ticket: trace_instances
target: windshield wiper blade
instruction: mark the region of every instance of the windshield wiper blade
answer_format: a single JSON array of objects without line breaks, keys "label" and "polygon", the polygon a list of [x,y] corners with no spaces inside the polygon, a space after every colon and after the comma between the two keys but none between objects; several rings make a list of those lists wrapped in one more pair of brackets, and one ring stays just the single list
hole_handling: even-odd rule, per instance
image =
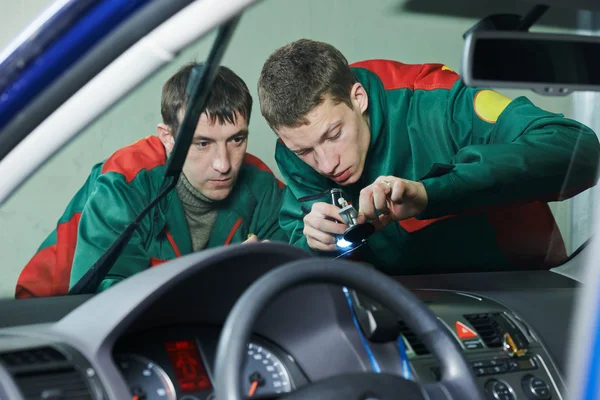
[{"label": "windshield wiper blade", "polygon": [[172,152],[168,161],[161,191],[139,214],[124,230],[114,242],[82,277],[69,291],[68,295],[95,293],[100,284],[108,274],[142,220],[159,201],[176,186],[199,119],[206,106],[210,91],[223,56],[241,16],[240,14],[229,20],[220,27],[213,46],[207,59],[200,71],[193,69],[188,86],[188,103],[182,123],[178,131]]}]

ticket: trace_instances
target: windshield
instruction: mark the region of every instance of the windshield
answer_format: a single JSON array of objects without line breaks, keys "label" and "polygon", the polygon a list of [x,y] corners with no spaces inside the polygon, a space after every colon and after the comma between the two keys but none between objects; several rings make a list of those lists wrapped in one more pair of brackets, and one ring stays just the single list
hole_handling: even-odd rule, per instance
[{"label": "windshield", "polygon": [[[478,14],[428,13],[409,2],[402,6],[391,0],[374,6],[357,0],[349,3],[264,1],[246,11],[231,40],[217,74],[205,114],[199,118],[179,183],[144,219],[97,290],[105,290],[128,277],[182,255],[211,248],[265,240],[298,246],[320,257],[341,257],[366,263],[391,275],[549,269],[565,264],[594,233],[591,214],[599,151],[594,115],[597,99],[594,94],[581,92],[561,97],[545,97],[529,91],[464,86],[460,79],[463,34],[480,19],[499,10],[476,10]],[[0,222],[3,228],[4,279],[0,279],[0,298],[62,296],[86,273],[131,221],[160,193],[166,164],[174,146],[188,101],[188,81],[207,58],[217,33],[212,32],[175,57],[170,63],[111,108],[25,182],[0,208]],[[532,31],[575,32],[575,26],[563,10],[552,10]],[[6,43],[23,28],[16,27],[4,33]],[[527,7],[499,11],[527,13]]]}]

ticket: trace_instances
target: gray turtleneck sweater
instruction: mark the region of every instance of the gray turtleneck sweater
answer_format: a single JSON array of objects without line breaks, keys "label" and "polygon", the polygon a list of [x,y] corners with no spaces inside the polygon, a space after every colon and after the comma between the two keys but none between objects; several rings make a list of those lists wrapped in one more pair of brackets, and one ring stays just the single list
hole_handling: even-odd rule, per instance
[{"label": "gray turtleneck sweater", "polygon": [[182,203],[189,228],[193,250],[196,251],[204,249],[209,241],[210,235],[217,216],[217,209],[213,201],[207,198],[195,188],[192,185],[182,172],[180,178],[176,186],[177,193]]}]

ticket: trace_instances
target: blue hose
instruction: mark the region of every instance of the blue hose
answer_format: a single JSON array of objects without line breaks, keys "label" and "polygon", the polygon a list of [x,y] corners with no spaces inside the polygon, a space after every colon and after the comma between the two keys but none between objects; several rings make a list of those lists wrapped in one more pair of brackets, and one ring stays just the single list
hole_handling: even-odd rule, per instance
[{"label": "blue hose", "polygon": [[354,324],[358,332],[366,352],[368,357],[370,361],[374,372],[379,374],[381,371],[380,367],[364,335],[360,326],[354,310],[352,300],[349,293],[348,289],[344,286],[343,291],[346,297],[352,316]]},{"label": "blue hose", "polygon": [[[368,342],[361,329],[354,309],[352,299],[347,288],[344,285],[343,291],[350,309],[353,321],[361,340],[373,369],[374,373],[380,373],[381,369],[368,343]],[[399,336],[397,340],[397,345],[401,361],[402,377],[408,380],[411,380],[411,372],[407,354],[402,336]]]}]

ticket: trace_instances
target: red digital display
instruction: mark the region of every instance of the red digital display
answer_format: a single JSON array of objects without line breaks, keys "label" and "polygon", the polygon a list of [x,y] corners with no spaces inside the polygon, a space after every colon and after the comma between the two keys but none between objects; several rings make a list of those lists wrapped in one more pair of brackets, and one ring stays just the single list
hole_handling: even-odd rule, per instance
[{"label": "red digital display", "polygon": [[183,392],[196,392],[211,389],[211,384],[197,347],[193,340],[185,340],[181,341],[170,341],[165,343],[170,360],[175,371],[179,386]]}]

